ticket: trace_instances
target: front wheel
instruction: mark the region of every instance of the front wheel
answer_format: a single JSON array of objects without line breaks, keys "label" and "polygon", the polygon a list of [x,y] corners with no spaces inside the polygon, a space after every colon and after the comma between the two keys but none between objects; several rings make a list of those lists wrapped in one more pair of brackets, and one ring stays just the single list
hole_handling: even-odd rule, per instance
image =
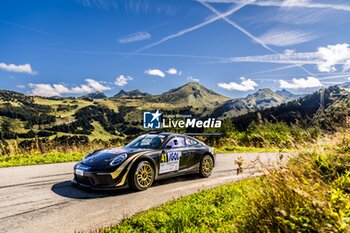
[{"label": "front wheel", "polygon": [[136,190],[138,191],[142,191],[148,189],[152,184],[154,180],[154,170],[152,165],[147,161],[141,161],[136,166],[131,178],[132,187]]},{"label": "front wheel", "polygon": [[205,178],[209,177],[211,174],[214,166],[214,162],[212,157],[209,155],[204,155],[201,160],[200,167],[200,173],[199,171],[200,176],[204,177]]}]

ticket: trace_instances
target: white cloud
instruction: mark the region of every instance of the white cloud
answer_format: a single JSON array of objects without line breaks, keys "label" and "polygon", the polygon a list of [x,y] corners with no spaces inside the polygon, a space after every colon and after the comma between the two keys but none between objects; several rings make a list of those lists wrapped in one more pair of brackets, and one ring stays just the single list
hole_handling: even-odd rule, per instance
[{"label": "white cloud", "polygon": [[173,75],[182,75],[182,71],[180,71],[175,68],[171,68],[167,70],[166,73]]},{"label": "white cloud", "polygon": [[228,90],[245,91],[255,90],[255,86],[256,88],[258,85],[256,82],[250,79],[247,79],[243,77],[241,77],[241,83],[232,82],[228,83],[218,83],[217,85],[221,88]]},{"label": "white cloud", "polygon": [[119,39],[119,43],[123,43],[121,44],[127,43],[131,43],[146,40],[151,39],[151,35],[147,32],[138,32],[136,33],[135,33],[121,37]]},{"label": "white cloud", "polygon": [[259,37],[259,40],[263,42],[265,44],[277,46],[286,46],[299,44],[307,42],[312,40],[316,37],[310,34],[312,33],[305,32],[298,30],[275,29],[272,29]]},{"label": "white cloud", "polygon": [[53,84],[52,87],[53,85],[53,89],[59,93],[65,94],[66,93],[70,93],[71,91],[70,89],[61,84]]},{"label": "white cloud", "polygon": [[350,59],[346,61],[343,67],[343,72],[346,71],[350,70]]},{"label": "white cloud", "polygon": [[322,87],[323,85],[320,81],[320,80],[314,77],[313,77],[310,76],[305,79],[303,78],[295,78],[290,82],[283,80],[279,80],[280,88],[287,89],[296,89],[313,88]]},{"label": "white cloud", "polygon": [[149,69],[144,72],[147,74],[153,76],[158,76],[163,78],[165,77],[165,73],[162,71],[158,69]]},{"label": "white cloud", "polygon": [[285,24],[291,24],[298,25],[313,24],[318,22],[323,21],[329,20],[331,15],[332,15],[332,11],[328,9],[317,10],[306,8],[302,8],[288,9],[290,8],[277,12],[279,13],[272,17],[274,21],[281,22]]},{"label": "white cloud", "polygon": [[80,94],[87,93],[92,93],[92,92],[109,90],[110,88],[111,87],[104,86],[101,82],[91,79],[87,79],[85,80],[86,84],[83,84],[79,86],[75,87],[72,88],[70,93],[78,93],[76,94],[82,93]]},{"label": "white cloud", "polygon": [[58,96],[62,95],[51,85],[49,84],[34,84],[30,83],[29,86],[32,89],[31,94],[39,96],[49,97],[50,96]]},{"label": "white cloud", "polygon": [[116,78],[115,85],[122,87],[128,84],[128,80],[129,81],[133,80],[133,78],[129,76],[121,75],[120,76]]},{"label": "white cloud", "polygon": [[23,89],[27,86],[20,84],[15,87],[22,89]]},{"label": "white cloud", "polygon": [[200,82],[200,79],[196,78],[192,76],[187,76],[187,81],[192,82]]},{"label": "white cloud", "polygon": [[317,53],[320,58],[323,61],[318,64],[318,69],[322,72],[333,72],[337,70],[335,66],[338,64],[342,64],[343,66],[343,71],[347,71],[350,67],[350,49],[349,44],[345,44],[328,45],[327,47],[323,47],[319,48]]},{"label": "white cloud", "polygon": [[3,70],[11,72],[22,73],[35,74],[36,74],[36,72],[32,70],[32,68],[30,64],[19,65],[11,64],[0,63],[0,70]]},{"label": "white cloud", "polygon": [[110,90],[111,88],[106,86],[102,84],[103,83],[92,79],[86,79],[85,81],[87,82],[88,86],[92,88],[94,92],[95,91],[101,91],[101,92],[106,90]]},{"label": "white cloud", "polygon": [[283,6],[290,7],[301,5],[309,4],[312,3],[308,0],[286,0],[282,1]]},{"label": "white cloud", "polygon": [[83,5],[88,7],[93,6],[94,6],[100,9],[107,10],[111,8],[115,8],[117,7],[116,2],[115,0],[79,0]]},{"label": "white cloud", "polygon": [[77,94],[92,93],[92,92],[109,90],[111,88],[109,87],[104,85],[100,82],[92,79],[86,79],[85,81],[86,83],[79,86],[74,87],[70,88],[62,84],[36,84],[30,83],[28,86],[32,89],[31,92],[32,95],[44,96],[45,97],[56,96],[60,96],[63,94]]},{"label": "white cloud", "polygon": [[341,44],[331,45],[324,47],[320,47],[317,51],[313,52],[308,52],[298,53],[292,50],[287,50],[282,54],[271,54],[259,56],[235,57],[220,60],[224,63],[239,62],[260,62],[265,63],[288,64],[312,65],[316,65],[320,72],[333,72],[337,71],[336,65],[341,66],[343,71],[347,71],[350,70],[350,45],[345,43]]},{"label": "white cloud", "polygon": [[176,5],[168,1],[165,2],[161,1],[154,5],[152,1],[138,0],[132,0],[134,1],[126,0],[74,0],[80,2],[83,6],[88,7],[94,7],[98,9],[107,11],[115,9],[120,11],[121,9],[125,12],[129,12],[137,14],[138,13],[160,13],[170,15],[174,15],[178,10]]}]

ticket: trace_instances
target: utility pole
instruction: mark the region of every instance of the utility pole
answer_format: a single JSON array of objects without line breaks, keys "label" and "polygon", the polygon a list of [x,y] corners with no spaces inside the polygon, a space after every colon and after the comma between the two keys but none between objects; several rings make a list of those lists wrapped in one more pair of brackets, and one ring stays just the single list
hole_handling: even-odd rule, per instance
[{"label": "utility pole", "polygon": [[314,116],[309,125],[310,128],[322,114],[323,115],[325,107],[325,89],[323,86],[320,90],[320,105],[317,111],[314,115]]},{"label": "utility pole", "polygon": [[320,91],[320,109],[322,109],[322,110],[326,107],[324,106],[325,104],[325,89],[323,86]]},{"label": "utility pole", "polygon": [[259,126],[260,127],[264,126],[263,125],[263,121],[262,117],[261,112],[257,112],[257,115]]}]

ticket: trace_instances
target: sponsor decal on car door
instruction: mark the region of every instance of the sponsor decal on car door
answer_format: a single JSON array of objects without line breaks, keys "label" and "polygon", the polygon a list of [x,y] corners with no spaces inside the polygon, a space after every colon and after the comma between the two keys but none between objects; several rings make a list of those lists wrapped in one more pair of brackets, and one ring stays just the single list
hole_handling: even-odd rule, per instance
[{"label": "sponsor decal on car door", "polygon": [[181,152],[179,151],[166,151],[168,152],[164,152],[161,154],[160,163],[159,174],[161,174],[169,172],[178,171],[179,169],[181,156]]}]

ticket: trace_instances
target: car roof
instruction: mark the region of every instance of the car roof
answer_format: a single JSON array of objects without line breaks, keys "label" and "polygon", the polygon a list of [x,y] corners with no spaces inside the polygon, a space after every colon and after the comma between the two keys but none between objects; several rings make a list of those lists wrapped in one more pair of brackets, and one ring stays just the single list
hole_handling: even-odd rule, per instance
[{"label": "car roof", "polygon": [[162,132],[152,131],[145,134],[161,135],[164,136],[168,141],[168,137],[169,138],[176,136],[180,136],[190,138],[200,143],[206,145],[203,142],[193,137],[189,136],[185,134],[176,133],[168,132]]}]

